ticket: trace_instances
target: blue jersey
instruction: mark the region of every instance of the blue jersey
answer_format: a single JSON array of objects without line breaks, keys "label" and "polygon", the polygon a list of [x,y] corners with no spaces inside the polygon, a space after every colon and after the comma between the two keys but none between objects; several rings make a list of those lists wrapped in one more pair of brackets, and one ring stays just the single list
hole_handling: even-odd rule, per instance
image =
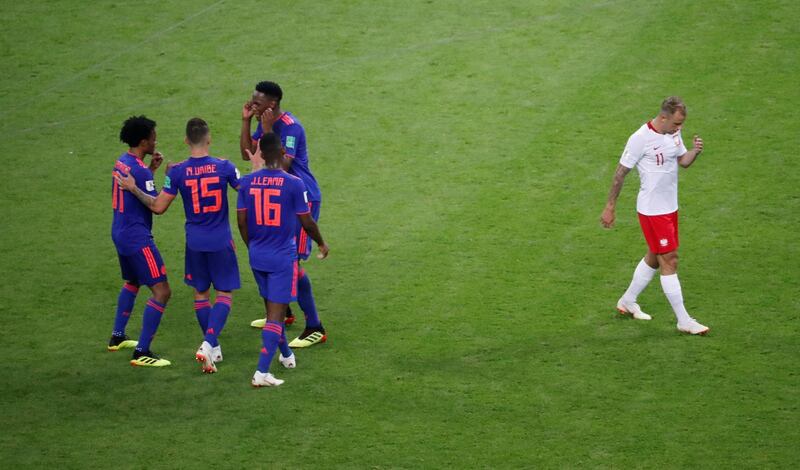
[{"label": "blue jersey", "polygon": [[112,173],[112,206],[113,210],[112,239],[119,254],[129,256],[151,243],[152,239],[152,212],[131,193],[123,190],[114,177],[115,173],[130,174],[135,178],[137,186],[148,195],[157,196],[152,172],[138,157],[126,152],[119,157]]},{"label": "blue jersey", "polygon": [[297,251],[295,239],[295,227],[298,222],[297,215],[309,213],[305,185],[300,179],[281,170],[263,169],[242,178],[238,196],[237,211],[247,211],[248,244],[250,263],[253,269],[270,272],[283,269],[297,258]]},{"label": "blue jersey", "polygon": [[[273,125],[272,132],[279,135],[287,156],[291,158],[292,162],[289,173],[299,177],[304,183],[308,192],[308,197],[309,201],[321,201],[321,192],[318,184],[310,169],[307,150],[306,137],[304,129],[300,122],[290,112],[284,112]],[[258,141],[264,133],[260,121],[256,130],[252,137],[253,141]]]},{"label": "blue jersey", "polygon": [[170,168],[167,174],[163,188],[166,193],[175,195],[180,192],[183,202],[186,219],[185,227],[187,245],[191,250],[209,252],[222,250],[229,246],[232,239],[228,215],[228,204],[227,191],[228,185],[238,190],[239,182],[239,173],[235,166],[227,160],[207,156],[199,158],[190,158]]}]

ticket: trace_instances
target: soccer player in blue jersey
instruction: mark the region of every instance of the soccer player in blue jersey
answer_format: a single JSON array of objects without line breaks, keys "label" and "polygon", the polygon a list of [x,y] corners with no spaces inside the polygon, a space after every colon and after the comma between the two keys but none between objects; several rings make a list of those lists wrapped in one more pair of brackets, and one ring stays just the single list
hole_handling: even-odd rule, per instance
[{"label": "soccer player in blue jersey", "polygon": [[[187,121],[185,142],[190,148],[190,158],[169,168],[162,193],[154,197],[137,189],[132,178],[119,178],[123,188],[132,191],[140,201],[157,214],[164,213],[180,191],[186,216],[185,283],[194,288],[195,310],[204,338],[196,354],[196,358],[202,365],[203,373],[213,373],[217,371],[216,362],[220,362],[222,358],[218,337],[226,322],[231,308],[232,291],[240,287],[239,270],[228,218],[227,187],[239,188],[239,172],[230,161],[209,156],[211,138],[208,124],[200,118],[194,118]],[[212,284],[216,291],[215,304],[211,307],[209,294]]]},{"label": "soccer player in blue jersey", "polygon": [[[310,169],[304,128],[293,114],[281,110],[282,89],[277,83],[264,81],[257,84],[251,99],[243,107],[240,147],[242,156],[246,161],[256,149],[259,138],[266,132],[272,132],[280,136],[281,142],[285,150],[288,164],[286,168],[289,173],[300,178],[305,184],[308,195],[308,202],[312,218],[318,222],[321,203],[321,194],[319,186]],[[298,290],[297,301],[305,315],[306,323],[303,333],[289,344],[293,347],[302,348],[325,342],[327,337],[316,308],[310,278],[301,267],[298,279]],[[311,240],[302,226],[298,223],[296,238],[299,260],[307,260],[311,252]],[[259,120],[255,132],[251,134],[252,119],[255,115]],[[250,324],[255,327],[262,327],[265,320],[256,320]],[[295,320],[289,309],[287,325]]]},{"label": "soccer player in blue jersey", "polygon": [[276,133],[267,133],[260,137],[258,152],[248,155],[251,159],[263,159],[265,167],[242,178],[237,201],[237,220],[241,236],[249,251],[249,260],[261,296],[264,300],[266,308],[265,324],[262,330],[262,347],[257,368],[251,383],[256,387],[281,385],[284,381],[276,378],[269,372],[270,364],[277,349],[281,350],[279,361],[287,368],[293,368],[295,364],[294,355],[288,345],[281,341],[285,334],[284,324],[286,309],[297,293],[298,257],[295,235],[298,222],[318,245],[320,259],[326,258],[329,250],[322,238],[317,225],[311,216],[305,185],[301,179],[289,174],[283,169],[284,151],[281,144],[281,139]]},{"label": "soccer player in blue jersey", "polygon": [[[121,174],[129,175],[134,187],[140,192],[152,196],[156,195],[152,173],[162,164],[163,158],[156,150],[156,123],[144,116],[131,117],[124,122],[119,139],[130,148],[117,159],[112,175],[112,203],[113,211],[112,238],[118,254],[122,277],[125,282],[119,296],[113,332],[107,349],[111,351],[135,347],[131,364],[135,366],[161,367],[170,365],[169,361],[161,358],[150,350],[151,343],[160,323],[162,314],[171,295],[164,264],[152,236],[152,212],[129,192],[122,189],[118,179]],[[125,331],[139,288],[143,284],[149,287],[153,295],[147,302],[142,321],[142,328],[138,342],[129,340]],[[148,166],[143,161],[148,154],[152,156]]]}]

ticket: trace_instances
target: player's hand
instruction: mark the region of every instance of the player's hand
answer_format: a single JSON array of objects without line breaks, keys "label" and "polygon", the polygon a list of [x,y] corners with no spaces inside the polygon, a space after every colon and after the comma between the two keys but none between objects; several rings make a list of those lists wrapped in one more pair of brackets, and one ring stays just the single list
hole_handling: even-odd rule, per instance
[{"label": "player's hand", "polygon": [[603,211],[601,215],[601,222],[604,228],[612,228],[614,224],[615,220],[615,210],[612,208],[606,207]]},{"label": "player's hand", "polygon": [[249,158],[248,159],[251,163],[253,172],[257,171],[264,167],[265,163],[260,150],[259,146],[256,147],[256,152],[252,153],[249,149],[244,149]]},{"label": "player's hand", "polygon": [[703,150],[703,140],[698,135],[694,135],[693,138],[693,145],[698,154],[702,152]]},{"label": "player's hand", "polygon": [[136,186],[136,181],[134,177],[129,174],[123,174],[119,172],[115,172],[115,178],[117,182],[124,190],[128,191],[132,191]]},{"label": "player's hand", "polygon": [[242,114],[242,119],[245,120],[251,120],[255,113],[255,105],[251,102],[253,101],[248,101],[243,105]]},{"label": "player's hand", "polygon": [[154,172],[160,167],[163,162],[163,156],[159,151],[158,153],[157,151],[152,154],[151,161],[149,165],[149,169],[153,172]]},{"label": "player's hand", "polygon": [[319,253],[317,254],[317,258],[321,260],[326,258],[327,257],[329,252],[329,248],[326,243],[322,245],[319,245],[318,248]]},{"label": "player's hand", "polygon": [[273,109],[268,108],[261,114],[260,118],[262,127],[266,133],[268,130],[272,129],[273,124],[277,121],[278,117]]}]

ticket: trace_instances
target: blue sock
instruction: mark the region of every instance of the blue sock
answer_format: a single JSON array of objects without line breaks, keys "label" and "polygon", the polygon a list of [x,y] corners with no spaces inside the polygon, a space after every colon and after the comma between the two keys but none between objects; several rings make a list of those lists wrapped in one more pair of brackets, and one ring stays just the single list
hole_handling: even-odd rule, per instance
[{"label": "blue sock", "polygon": [[165,305],[158,302],[151,298],[150,297],[144,310],[142,328],[136,351],[143,352],[149,351],[151,343],[155,335],[161,320]]},{"label": "blue sock", "polygon": [[208,328],[206,331],[205,340],[213,347],[219,346],[218,337],[224,327],[231,308],[231,297],[226,295],[218,295],[216,299],[215,304],[211,310]]},{"label": "blue sock", "polygon": [[281,355],[286,358],[292,355],[292,351],[288,344],[285,333],[285,324],[282,324],[281,332],[281,336],[279,341],[278,346],[281,352]]},{"label": "blue sock", "polygon": [[208,323],[211,310],[209,299],[204,299],[200,300],[194,300],[194,307],[196,315],[197,320],[204,335],[209,327]]},{"label": "blue sock", "polygon": [[123,286],[119,295],[117,308],[112,335],[117,336],[124,336],[127,324],[131,314],[139,288],[127,282]]},{"label": "blue sock", "polygon": [[277,349],[281,334],[281,326],[280,322],[268,321],[262,330],[262,342],[263,346],[259,358],[257,369],[259,372],[264,373],[269,372],[270,364]]},{"label": "blue sock", "polygon": [[297,295],[297,301],[302,311],[304,312],[306,321],[306,328],[321,328],[322,326],[315,304],[312,289],[311,282],[304,269],[302,270],[297,283],[298,290]]}]

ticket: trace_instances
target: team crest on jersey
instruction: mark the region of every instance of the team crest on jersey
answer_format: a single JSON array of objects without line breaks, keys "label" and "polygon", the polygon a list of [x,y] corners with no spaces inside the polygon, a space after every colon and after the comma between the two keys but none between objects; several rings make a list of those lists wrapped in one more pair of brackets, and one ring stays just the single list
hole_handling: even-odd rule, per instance
[{"label": "team crest on jersey", "polygon": [[153,180],[149,180],[147,181],[146,182],[146,190],[149,191],[155,191],[155,185]]},{"label": "team crest on jersey", "polygon": [[295,137],[293,136],[288,136],[286,140],[286,147],[294,149],[295,147]]},{"label": "team crest on jersey", "polygon": [[163,188],[168,189],[172,188],[171,187],[171,179],[168,175],[167,177],[166,175],[164,183]]}]

